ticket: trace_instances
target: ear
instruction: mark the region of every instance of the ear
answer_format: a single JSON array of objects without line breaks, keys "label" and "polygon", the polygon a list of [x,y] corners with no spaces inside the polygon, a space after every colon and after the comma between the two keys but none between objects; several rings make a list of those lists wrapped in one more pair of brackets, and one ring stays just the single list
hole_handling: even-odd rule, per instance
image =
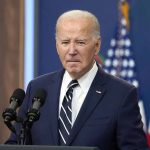
[{"label": "ear", "polygon": [[57,40],[56,38],[56,49],[59,56],[59,54],[58,45]]},{"label": "ear", "polygon": [[101,39],[100,36],[97,40],[96,38],[95,45],[95,55],[97,55],[99,53],[101,45]]}]

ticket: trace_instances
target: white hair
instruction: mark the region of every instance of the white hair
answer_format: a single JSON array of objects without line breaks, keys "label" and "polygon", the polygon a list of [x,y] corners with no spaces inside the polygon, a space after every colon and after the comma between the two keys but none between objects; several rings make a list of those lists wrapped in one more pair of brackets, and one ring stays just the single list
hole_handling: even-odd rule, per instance
[{"label": "white hair", "polygon": [[87,11],[81,10],[70,10],[72,11],[68,11],[64,13],[61,15],[60,16],[57,21],[56,24],[56,35],[58,31],[58,28],[60,27],[58,27],[61,20],[65,19],[69,19],[69,18],[73,19],[86,18],[91,20],[93,25],[93,31],[94,35],[100,37],[100,25],[98,20],[96,16],[91,13]]}]

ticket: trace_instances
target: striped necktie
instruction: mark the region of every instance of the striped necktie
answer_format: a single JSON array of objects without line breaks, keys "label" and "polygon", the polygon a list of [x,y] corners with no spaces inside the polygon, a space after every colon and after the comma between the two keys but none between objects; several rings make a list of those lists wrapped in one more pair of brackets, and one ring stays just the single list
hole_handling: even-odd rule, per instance
[{"label": "striped necktie", "polygon": [[65,96],[64,97],[61,108],[59,118],[59,127],[60,141],[60,145],[65,145],[68,138],[69,137],[72,126],[72,108],[71,106],[73,94],[73,89],[77,86],[79,85],[77,80],[73,80],[69,83],[68,88],[68,89]]}]

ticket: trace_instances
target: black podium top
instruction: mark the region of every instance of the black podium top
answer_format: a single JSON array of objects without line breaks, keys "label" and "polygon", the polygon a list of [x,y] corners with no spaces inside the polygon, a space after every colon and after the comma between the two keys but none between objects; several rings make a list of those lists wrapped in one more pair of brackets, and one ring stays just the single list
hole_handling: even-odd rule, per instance
[{"label": "black podium top", "polygon": [[0,150],[100,150],[96,147],[89,147],[73,146],[50,146],[42,145],[44,146],[40,145],[0,145]]}]

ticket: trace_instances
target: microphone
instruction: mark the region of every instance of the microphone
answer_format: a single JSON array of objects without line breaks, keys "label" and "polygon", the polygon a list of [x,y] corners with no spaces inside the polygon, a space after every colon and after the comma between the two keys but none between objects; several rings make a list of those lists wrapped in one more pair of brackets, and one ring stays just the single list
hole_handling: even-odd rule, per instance
[{"label": "microphone", "polygon": [[40,114],[40,110],[39,112],[40,107],[42,107],[45,101],[47,93],[46,92],[44,89],[38,89],[35,94],[35,96],[34,96],[32,101],[33,105],[32,106],[29,110],[27,114],[27,121],[31,123],[33,123],[35,121],[39,120]]},{"label": "microphone", "polygon": [[24,90],[18,88],[18,89],[15,90],[10,98],[10,104],[8,108],[6,108],[2,115],[4,119],[5,124],[7,122],[8,122],[12,121],[16,119],[16,109],[20,106],[21,106],[22,103],[25,96],[25,94]]}]

